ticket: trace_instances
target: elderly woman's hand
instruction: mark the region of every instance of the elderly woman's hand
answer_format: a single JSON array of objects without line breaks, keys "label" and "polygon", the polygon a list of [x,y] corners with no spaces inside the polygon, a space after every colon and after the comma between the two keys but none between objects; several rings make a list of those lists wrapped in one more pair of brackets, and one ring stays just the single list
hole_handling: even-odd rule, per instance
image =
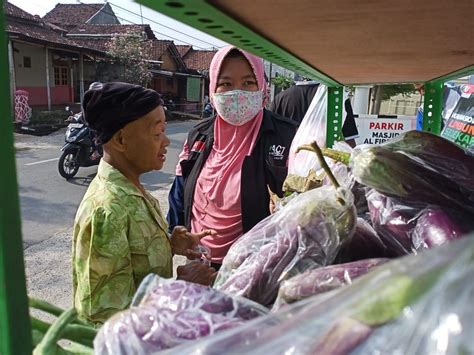
[{"label": "elderly woman's hand", "polygon": [[177,267],[177,279],[195,283],[204,285],[209,287],[213,283],[216,277],[217,273],[215,269],[204,264],[197,262],[192,262],[182,266]]},{"label": "elderly woman's hand", "polygon": [[174,254],[186,256],[189,259],[201,258],[201,253],[195,250],[201,238],[209,235],[213,236],[217,234],[214,230],[206,230],[199,233],[193,233],[189,232],[184,226],[176,226],[173,230],[171,237],[171,243],[172,251]]}]

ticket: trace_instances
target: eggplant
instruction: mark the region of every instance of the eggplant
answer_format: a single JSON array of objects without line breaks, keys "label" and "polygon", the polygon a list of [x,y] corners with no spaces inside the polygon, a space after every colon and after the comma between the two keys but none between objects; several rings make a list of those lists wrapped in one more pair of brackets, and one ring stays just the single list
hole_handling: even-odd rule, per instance
[{"label": "eggplant", "polygon": [[458,210],[462,213],[474,214],[474,157],[455,144],[441,137],[426,132],[410,131],[398,138],[390,141],[381,146],[370,146],[364,145],[355,148],[351,154],[327,149],[323,149],[323,154],[333,159],[351,165],[355,179],[360,183],[391,197],[401,198],[407,201],[431,204]]},{"label": "eggplant", "polygon": [[411,235],[416,225],[416,218],[423,206],[414,206],[390,197],[384,195],[374,190],[370,190],[367,195],[367,198],[370,216],[373,226],[386,248],[386,255],[390,257],[396,257],[409,254],[415,250],[413,244]]},{"label": "eggplant", "polygon": [[[341,246],[350,240],[355,230],[356,216],[352,195],[350,191],[342,189],[336,191],[330,186],[323,187],[303,193],[293,199],[283,208],[260,222],[251,230],[239,238],[232,246],[224,259],[213,287],[231,294],[246,297],[266,306],[271,305],[276,299],[280,282],[295,275],[315,266],[323,266],[333,263]],[[344,204],[340,204],[339,200],[343,200]]]},{"label": "eggplant", "polygon": [[417,221],[417,223],[413,231],[412,238],[414,246],[416,250],[426,249],[446,243],[452,240],[457,239],[464,235],[466,232],[449,214],[439,207],[433,206],[435,207],[428,207],[422,212]]},{"label": "eggplant", "polygon": [[351,240],[345,245],[341,249],[336,259],[336,263],[340,264],[364,259],[388,257],[392,256],[389,250],[372,226],[367,221],[360,217],[358,217],[355,232]]},{"label": "eggplant", "polygon": [[285,304],[290,304],[317,294],[323,293],[345,285],[351,284],[353,280],[365,274],[375,267],[388,261],[390,259],[382,258],[361,260],[343,264],[332,265],[309,270],[282,282],[279,291],[277,300],[272,310],[275,311]]},{"label": "eggplant", "polygon": [[409,131],[386,143],[383,147],[393,151],[402,153],[408,155],[427,167],[439,172],[448,177],[468,191],[472,197],[474,193],[474,157],[469,154],[456,144],[438,135],[422,131]]}]

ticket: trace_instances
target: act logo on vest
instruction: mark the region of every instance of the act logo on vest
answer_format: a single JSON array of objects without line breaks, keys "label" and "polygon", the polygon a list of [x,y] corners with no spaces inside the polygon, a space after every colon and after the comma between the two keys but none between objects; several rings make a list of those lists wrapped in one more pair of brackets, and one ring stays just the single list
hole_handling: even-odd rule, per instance
[{"label": "act logo on vest", "polygon": [[269,156],[273,156],[273,159],[278,160],[283,160],[286,147],[279,145],[272,145],[271,147],[270,145]]}]

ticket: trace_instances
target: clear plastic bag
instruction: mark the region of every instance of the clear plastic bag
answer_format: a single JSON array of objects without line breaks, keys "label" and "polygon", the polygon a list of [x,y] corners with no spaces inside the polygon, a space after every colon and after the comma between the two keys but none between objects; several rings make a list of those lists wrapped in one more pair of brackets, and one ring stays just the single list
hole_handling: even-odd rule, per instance
[{"label": "clear plastic bag", "polygon": [[290,149],[288,165],[288,173],[304,177],[308,175],[310,169],[316,171],[320,169],[320,165],[314,153],[303,151],[296,154],[296,150],[299,146],[316,141],[320,147],[326,147],[326,131],[327,109],[327,86],[320,84],[314,97],[296,133],[291,145]]},{"label": "clear plastic bag", "polygon": [[309,270],[282,282],[280,286],[277,299],[271,311],[276,311],[284,306],[321,293],[327,292],[345,285],[351,284],[353,280],[369,272],[371,269],[390,260],[386,258],[375,258],[371,259],[366,259],[342,264],[338,264]]},{"label": "clear plastic bag", "polygon": [[386,196],[374,190],[370,190],[367,194],[367,200],[372,224],[382,241],[386,247],[387,255],[395,257],[411,253],[441,245],[450,241],[461,237],[474,228],[471,222],[462,216],[459,218],[458,212],[454,213],[445,207],[434,206],[432,205],[408,203],[391,197]]},{"label": "clear plastic bag", "polygon": [[150,274],[142,282],[134,298],[130,309],[120,312],[112,317],[103,325],[94,341],[95,354],[148,354],[157,352],[206,336],[241,325],[245,322],[268,313],[267,309],[248,300],[228,295],[208,287],[183,281],[166,279]]},{"label": "clear plastic bag", "polygon": [[206,355],[221,354],[332,354],[413,354],[422,355],[469,354],[474,353],[474,343],[471,338],[474,333],[474,308],[472,304],[474,293],[474,234],[466,238],[417,255],[412,255],[390,261],[356,280],[353,284],[291,305],[277,312],[252,321],[245,325],[176,349],[177,353]]},{"label": "clear plastic bag", "polygon": [[346,263],[365,259],[376,258],[384,258],[390,256],[387,246],[382,240],[369,222],[358,216],[357,221],[356,230],[351,240],[345,245],[341,249],[336,259],[336,263]]},{"label": "clear plastic bag", "polygon": [[[336,190],[332,187],[325,186],[306,192],[295,197],[284,207],[259,223],[251,230],[238,239],[230,249],[224,260],[215,282],[214,287],[229,293],[246,297],[266,306],[270,306],[275,300],[281,280],[293,276],[310,268],[324,266],[332,263],[342,244],[350,239],[355,229],[356,218],[352,195],[350,191],[343,189]],[[337,198],[342,198],[345,204],[341,205]]]}]

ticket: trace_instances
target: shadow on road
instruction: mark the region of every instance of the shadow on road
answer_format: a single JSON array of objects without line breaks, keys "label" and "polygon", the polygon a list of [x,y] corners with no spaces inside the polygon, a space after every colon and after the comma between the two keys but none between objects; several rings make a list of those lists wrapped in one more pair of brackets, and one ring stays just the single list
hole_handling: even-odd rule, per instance
[{"label": "shadow on road", "polygon": [[65,180],[69,183],[80,186],[88,186],[96,175],[96,171],[95,173],[92,173],[84,177],[75,177],[68,180]]}]

